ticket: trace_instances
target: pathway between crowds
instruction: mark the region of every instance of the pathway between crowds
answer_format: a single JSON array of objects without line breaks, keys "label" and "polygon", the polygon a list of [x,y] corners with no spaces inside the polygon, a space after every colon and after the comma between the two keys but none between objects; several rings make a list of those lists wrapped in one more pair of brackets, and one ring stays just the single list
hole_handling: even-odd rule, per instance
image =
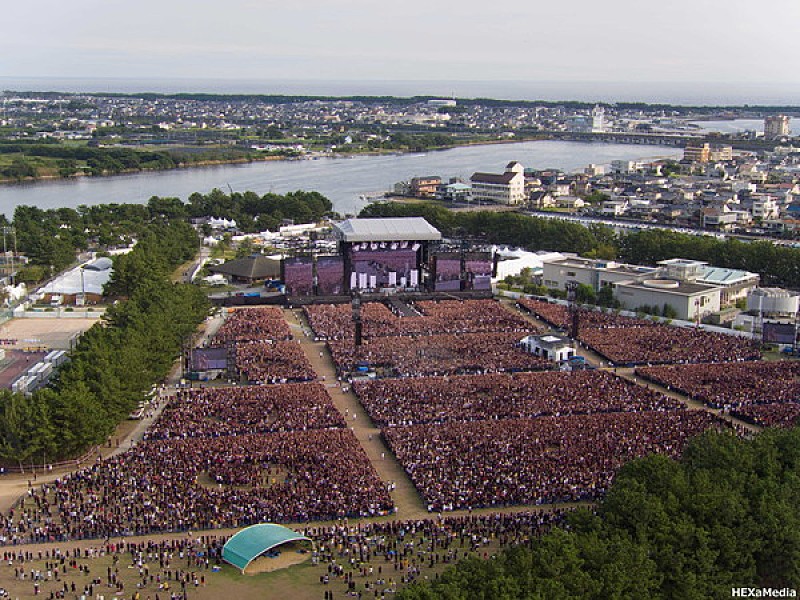
[{"label": "pathway between crowds", "polygon": [[[167,403],[166,397],[173,394],[180,381],[181,373],[180,358],[167,379],[157,402],[142,420],[134,421],[127,420],[122,422],[106,444],[99,446],[88,454],[82,462],[76,462],[44,472],[39,464],[34,471],[23,473],[14,473],[0,477],[0,512],[7,512],[27,490],[30,485],[36,486],[53,481],[60,477],[91,464],[98,457],[105,459],[115,456],[129,449],[141,440],[145,431],[157,420]],[[202,329],[194,336],[194,346],[201,346],[213,336],[224,321],[224,315],[217,315],[201,325]]]},{"label": "pathway between crowds", "polygon": [[[634,368],[610,367],[608,361],[592,350],[579,342],[580,354],[586,358],[587,362],[597,368],[610,371],[641,386],[647,387],[670,397],[684,404],[690,409],[701,409],[713,414],[739,428],[745,429],[751,433],[761,432],[764,428],[734,417],[720,409],[715,409],[676,391],[636,376]],[[553,330],[553,327],[531,314],[519,309],[512,299],[504,299],[500,302],[509,310],[518,314],[530,322],[543,327],[547,330]]]},{"label": "pathway between crowds", "polygon": [[393,482],[395,486],[392,495],[397,511],[396,518],[403,519],[430,518],[430,516],[410,479],[382,440],[379,428],[375,426],[351,389],[345,392],[337,378],[333,362],[324,342],[315,342],[310,328],[301,311],[285,309],[284,315],[317,374],[322,380],[336,407],[345,418],[348,425],[354,433],[383,482]]}]

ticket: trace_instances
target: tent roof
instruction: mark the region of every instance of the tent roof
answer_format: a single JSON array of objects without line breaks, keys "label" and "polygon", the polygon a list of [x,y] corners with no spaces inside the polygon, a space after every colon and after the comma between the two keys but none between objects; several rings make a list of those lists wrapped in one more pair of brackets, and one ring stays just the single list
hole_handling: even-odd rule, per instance
[{"label": "tent roof", "polygon": [[397,217],[395,218],[372,218],[350,219],[334,225],[334,230],[338,239],[348,242],[414,241],[425,241],[440,240],[442,236],[440,232],[421,217]]},{"label": "tent roof", "polygon": [[244,571],[251,562],[266,552],[284,543],[303,540],[310,541],[308,538],[286,527],[275,524],[258,524],[243,529],[232,536],[223,547],[223,559],[227,562]]},{"label": "tent roof", "polygon": [[279,277],[281,268],[280,261],[259,255],[250,256],[229,261],[221,265],[208,267],[210,272],[233,276],[239,278],[249,279],[253,280]]}]

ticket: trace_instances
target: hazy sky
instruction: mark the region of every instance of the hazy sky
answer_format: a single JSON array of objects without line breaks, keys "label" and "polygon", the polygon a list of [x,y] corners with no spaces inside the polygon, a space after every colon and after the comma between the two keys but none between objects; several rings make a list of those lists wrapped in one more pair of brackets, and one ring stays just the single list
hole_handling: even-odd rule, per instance
[{"label": "hazy sky", "polygon": [[477,1],[473,0],[157,0],[27,0],[3,2],[0,11],[0,75],[11,77],[79,77],[379,80],[663,81],[698,82],[778,82],[800,84],[800,40],[795,27],[800,21],[800,0],[673,0],[657,2],[634,0]]}]

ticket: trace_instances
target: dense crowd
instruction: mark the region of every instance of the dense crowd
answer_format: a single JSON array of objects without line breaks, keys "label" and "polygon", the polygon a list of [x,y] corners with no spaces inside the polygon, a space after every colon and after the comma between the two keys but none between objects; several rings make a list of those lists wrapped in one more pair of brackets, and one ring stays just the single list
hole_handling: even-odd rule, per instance
[{"label": "dense crowd", "polygon": [[[579,317],[579,328],[612,327],[641,327],[658,325],[655,321],[631,317],[626,317],[609,310],[589,310],[581,307],[578,311]],[[567,306],[560,304],[524,297],[517,300],[518,305],[552,326],[561,329],[567,329],[571,326],[572,320]]]},{"label": "dense crowd", "polygon": [[754,404],[783,403],[793,403],[800,402],[800,361],[754,361],[737,363],[694,365],[679,365],[637,368],[637,374],[661,385],[670,387],[715,408],[738,408]]},{"label": "dense crowd", "polygon": [[793,402],[742,405],[737,408],[731,410],[731,414],[743,420],[762,427],[775,427],[790,428],[796,426],[800,420],[800,399],[797,399]]},{"label": "dense crowd", "polygon": [[300,344],[295,341],[250,341],[236,344],[233,353],[235,369],[241,379],[253,384],[266,383],[285,383],[293,381],[307,381],[315,379],[316,375]]},{"label": "dense crowd", "polygon": [[760,359],[760,351],[756,343],[746,338],[692,328],[683,328],[662,325],[650,327],[625,327],[586,329],[581,330],[579,340],[616,365],[728,362],[755,360]]},{"label": "dense crowd", "polygon": [[237,309],[227,313],[224,322],[215,334],[211,346],[223,346],[233,342],[261,340],[287,340],[292,338],[289,327],[284,318],[280,308],[276,307],[260,307]]},{"label": "dense crowd", "polygon": [[356,346],[352,340],[329,340],[328,345],[339,372],[352,372],[361,364],[384,370],[388,374],[404,376],[440,375],[462,373],[488,373],[502,371],[546,370],[552,367],[552,362],[529,353],[519,346],[519,340],[526,334],[522,333],[467,333],[459,335],[449,334],[421,336],[406,336],[365,339],[362,345]]},{"label": "dense crowd", "polygon": [[[699,362],[726,362],[760,359],[759,347],[750,340],[737,336],[711,332],[695,328],[683,328],[654,322],[650,320],[621,316],[613,312],[579,309],[578,340],[616,365],[658,364]],[[520,298],[517,303],[522,307],[555,327],[569,329],[571,321],[566,306],[528,298]]]},{"label": "dense crowd", "polygon": [[297,432],[142,442],[127,452],[29,491],[24,505],[5,517],[1,531],[6,543],[54,541],[174,531],[239,527],[256,523],[337,519],[348,516],[373,516],[391,513],[393,505],[385,484],[381,481],[350,429],[325,429]]},{"label": "dense crowd", "polygon": [[502,373],[440,377],[424,377],[409,379],[383,379],[354,382],[353,388],[373,421],[380,427],[429,423],[579,414],[625,411],[670,410],[682,408],[682,404],[664,395],[604,371],[581,371],[575,372]]},{"label": "dense crowd", "polygon": [[[444,333],[454,334],[472,332],[530,332],[534,327],[520,316],[504,309],[500,303],[492,300],[446,300],[442,301],[420,301],[413,305],[419,316],[396,316],[386,305],[376,302],[366,303],[361,306],[362,331],[365,337],[432,335]],[[330,305],[311,305],[304,308],[308,320],[317,337],[328,340],[351,339],[354,335],[352,310],[349,304]]]},{"label": "dense crowd", "polygon": [[323,385],[314,382],[274,385],[231,387],[212,387],[183,390],[168,404],[159,420],[146,431],[144,439],[156,439],[210,437],[342,427],[346,426],[344,419],[334,406],[330,397]]},{"label": "dense crowd", "polygon": [[606,490],[617,468],[629,460],[655,452],[674,457],[680,453],[689,438],[721,422],[708,412],[697,410],[678,410],[659,412],[639,412],[465,422],[417,425],[383,429],[383,435],[432,511],[443,511],[474,507],[577,501],[595,497]]}]

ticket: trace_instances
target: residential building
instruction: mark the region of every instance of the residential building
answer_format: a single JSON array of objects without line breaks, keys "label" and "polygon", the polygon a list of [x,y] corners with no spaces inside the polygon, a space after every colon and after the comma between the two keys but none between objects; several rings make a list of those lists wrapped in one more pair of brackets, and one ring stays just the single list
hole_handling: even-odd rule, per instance
[{"label": "residential building", "polygon": [[442,183],[441,177],[437,176],[428,176],[426,177],[415,177],[410,180],[409,185],[409,191],[412,196],[428,198],[435,196]]},{"label": "residential building", "polygon": [[689,142],[684,149],[684,160],[688,162],[697,163],[707,163],[710,159],[710,144],[706,142],[707,143]]},{"label": "residential building", "polygon": [[525,188],[524,168],[520,163],[513,161],[507,165],[504,173],[499,174],[475,172],[470,179],[472,186],[472,196],[474,200],[492,202],[505,205],[517,205],[522,204],[526,201]]},{"label": "residential building", "polygon": [[469,202],[472,194],[472,187],[469,185],[459,181],[455,181],[441,186],[436,194],[437,199],[449,202]]},{"label": "residential building", "polygon": [[783,115],[772,115],[766,117],[764,121],[764,136],[768,139],[775,139],[790,136],[790,117]]},{"label": "residential building", "polygon": [[603,107],[598,105],[593,108],[592,113],[592,122],[591,129],[592,133],[600,133],[605,132],[606,128],[605,121],[605,112]]}]

